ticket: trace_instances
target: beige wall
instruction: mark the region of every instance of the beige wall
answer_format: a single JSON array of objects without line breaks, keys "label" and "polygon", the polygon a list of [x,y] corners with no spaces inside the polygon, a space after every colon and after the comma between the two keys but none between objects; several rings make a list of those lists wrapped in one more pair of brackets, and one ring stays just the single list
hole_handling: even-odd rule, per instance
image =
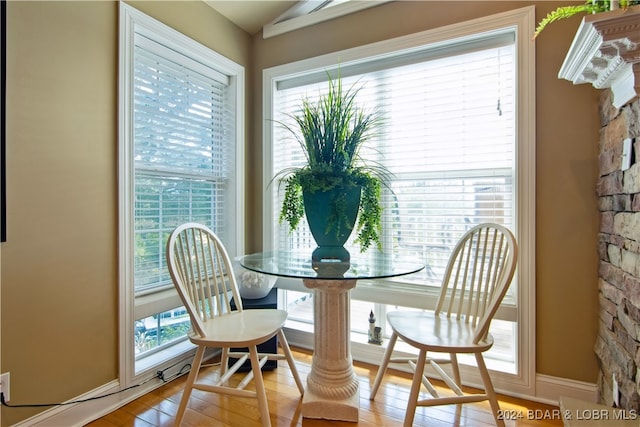
[{"label": "beige wall", "polygon": [[[7,209],[8,242],[2,244],[1,273],[1,372],[11,372],[11,398],[13,403],[52,402],[68,400],[114,380],[118,375],[118,248],[117,149],[118,3],[109,1],[50,2],[10,1],[7,8]],[[250,37],[201,2],[162,2],[133,3],[142,11],[174,27],[242,65],[249,65]],[[11,425],[43,409],[2,409],[2,426]]]},{"label": "beige wall", "polygon": [[[573,86],[571,82],[557,79],[557,74],[581,19],[576,17],[550,25],[536,41],[537,156],[536,235],[536,279],[537,306],[536,313],[537,373],[595,383],[598,365],[593,351],[597,322],[597,253],[598,209],[595,193],[599,121],[597,109],[598,91],[589,86]],[[382,5],[359,13],[265,40],[259,35],[253,37],[253,77],[256,87],[254,95],[258,100],[261,95],[262,70],[269,67],[425,30],[490,14],[536,4],[536,23],[550,11],[568,2],[530,1],[463,2],[441,1],[400,1]],[[262,112],[260,104],[256,102],[253,115],[253,134],[247,152],[261,153]],[[261,238],[260,211],[256,210],[252,221],[248,222],[247,234]],[[252,185],[253,202],[259,205],[262,185],[260,173],[255,173]],[[261,171],[261,159],[255,156],[252,170]],[[260,250],[261,241],[257,239],[251,249]]]},{"label": "beige wall", "polygon": [[[2,244],[1,270],[1,372],[11,371],[11,395],[14,402],[58,401],[76,397],[118,377],[117,192],[117,73],[118,7],[116,2],[50,2],[12,1],[8,3],[7,138],[8,241]],[[537,356],[539,373],[589,382],[595,381],[597,370],[593,349],[597,316],[597,248],[598,213],[595,194],[598,123],[596,90],[557,79],[557,73],[580,19],[573,19],[550,26],[536,42],[537,66],[537,296]],[[395,2],[267,40],[258,35],[252,39],[201,2],[133,2],[140,10],[183,32],[247,68],[248,141],[247,250],[261,250],[261,83],[263,68],[531,4],[527,2],[457,2]],[[2,408],[2,426],[9,425],[32,415],[40,410]],[[558,4],[541,0],[537,5],[537,20]]]}]

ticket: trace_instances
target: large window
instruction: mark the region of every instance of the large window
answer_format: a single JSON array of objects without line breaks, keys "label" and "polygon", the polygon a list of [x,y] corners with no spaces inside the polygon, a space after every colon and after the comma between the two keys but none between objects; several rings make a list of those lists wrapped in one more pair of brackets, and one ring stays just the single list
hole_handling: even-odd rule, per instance
[{"label": "large window", "polygon": [[[470,51],[437,58],[417,57],[415,63],[365,72],[353,71],[353,76],[343,77],[343,86],[360,88],[357,101],[362,106],[378,113],[383,121],[379,137],[365,145],[360,154],[372,165],[381,164],[393,174],[390,188],[383,188],[383,250],[424,259],[427,267],[422,273],[401,279],[418,284],[437,284],[451,250],[462,233],[477,223],[489,221],[505,225],[513,229],[515,225],[514,193],[515,163],[515,71],[513,34],[508,33],[485,39],[466,48]],[[277,171],[303,165],[305,160],[298,142],[288,130],[297,128],[291,117],[299,112],[301,98],[314,100],[329,90],[325,75],[323,82],[290,87],[283,83],[277,86],[274,96],[274,121],[288,126],[274,126],[273,169]],[[286,223],[276,226],[276,248],[307,247],[313,240],[305,220],[301,226],[291,234]],[[273,206],[277,211],[282,204],[283,191],[279,191]],[[350,251],[358,251],[357,245],[349,244]],[[352,71],[341,67],[340,75]]]},{"label": "large window", "polygon": [[146,371],[154,372],[153,367],[190,349],[185,333],[189,330],[189,317],[181,305],[174,289],[166,266],[165,245],[170,232],[181,223],[193,221],[205,224],[219,235],[232,255],[242,251],[242,223],[236,219],[242,217],[242,162],[241,117],[238,106],[241,95],[243,72],[242,68],[212,51],[121,3],[123,17],[121,31],[121,117],[120,165],[121,291],[123,304],[122,337],[125,362],[134,366],[128,378]]},{"label": "large window", "polygon": [[[516,234],[521,249],[518,275],[492,328],[497,344],[492,351],[490,365],[495,369],[520,378],[524,387],[529,386],[522,373],[528,370],[532,330],[526,330],[525,318],[532,313],[529,287],[532,258],[532,212],[533,156],[533,129],[522,124],[534,122],[530,87],[533,83],[532,52],[523,40],[533,20],[532,10],[528,8],[466,24],[299,62],[266,70],[264,76],[267,117],[272,116],[265,134],[269,155],[265,162],[266,182],[279,171],[305,162],[297,142],[280,122],[288,123],[304,98],[314,100],[327,91],[327,75],[342,78],[344,87],[359,86],[357,103],[382,115],[384,124],[379,136],[369,142],[362,157],[386,166],[393,175],[392,186],[383,193],[383,250],[421,258],[427,267],[420,273],[391,280],[359,283],[352,296],[352,338],[355,342],[366,332],[368,315],[372,309],[386,333],[385,315],[388,310],[433,309],[446,261],[458,238],[473,225],[484,222],[504,224]],[[274,249],[313,246],[313,241],[305,222],[293,233],[277,220],[283,194],[277,185],[270,185],[271,196],[266,199],[265,242]],[[279,287],[288,289],[284,302],[290,313],[290,329],[306,331],[313,320],[309,306],[312,295],[298,283],[281,280]],[[354,346],[354,358],[359,350]]]}]

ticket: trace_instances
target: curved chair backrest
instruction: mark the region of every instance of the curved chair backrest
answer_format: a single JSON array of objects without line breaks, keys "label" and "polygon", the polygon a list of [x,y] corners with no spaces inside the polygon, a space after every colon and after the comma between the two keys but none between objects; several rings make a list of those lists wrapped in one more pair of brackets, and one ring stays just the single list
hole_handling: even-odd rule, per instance
[{"label": "curved chair backrest", "polygon": [[171,234],[167,242],[166,253],[168,268],[174,284],[182,301],[190,316],[192,329],[201,337],[205,337],[204,323],[219,315],[231,312],[231,297],[233,297],[237,310],[242,310],[242,304],[230,259],[223,245],[217,236],[206,226],[196,223],[186,223],[176,228]]},{"label": "curved chair backrest", "polygon": [[506,227],[496,224],[487,223],[475,226],[466,232],[457,243],[449,259],[443,280],[441,292],[436,308],[436,314],[444,313],[448,316],[470,323],[475,327],[474,342],[477,343],[486,337],[492,320],[513,278],[517,262],[518,251],[515,237]]}]

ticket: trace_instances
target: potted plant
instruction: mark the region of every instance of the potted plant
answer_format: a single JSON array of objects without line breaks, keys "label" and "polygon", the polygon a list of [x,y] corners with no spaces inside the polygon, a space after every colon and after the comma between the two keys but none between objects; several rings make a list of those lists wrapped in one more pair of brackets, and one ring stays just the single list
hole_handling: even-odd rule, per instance
[{"label": "potted plant", "polygon": [[624,9],[630,6],[640,4],[640,0],[586,0],[585,4],[560,7],[550,13],[538,23],[534,35],[535,39],[547,25],[558,20],[568,18],[580,13],[596,13],[608,11],[612,9],[612,5],[619,5],[619,7]]},{"label": "potted plant", "polygon": [[355,241],[364,252],[373,242],[380,248],[381,219],[382,209],[380,202],[382,185],[387,185],[389,174],[385,168],[374,162],[366,162],[359,156],[363,144],[375,135],[380,121],[380,116],[375,112],[367,112],[356,104],[356,97],[361,87],[353,86],[347,90],[343,89],[341,77],[333,81],[330,76],[328,92],[316,102],[311,102],[308,98],[304,98],[297,114],[289,115],[296,126],[278,122],[293,135],[304,152],[306,163],[303,167],[286,169],[276,174],[276,178],[285,186],[284,197],[279,219],[288,222],[291,232],[297,228],[304,214],[318,247],[313,255],[314,261],[330,258],[346,261],[350,256],[343,246],[355,228],[357,235]]}]

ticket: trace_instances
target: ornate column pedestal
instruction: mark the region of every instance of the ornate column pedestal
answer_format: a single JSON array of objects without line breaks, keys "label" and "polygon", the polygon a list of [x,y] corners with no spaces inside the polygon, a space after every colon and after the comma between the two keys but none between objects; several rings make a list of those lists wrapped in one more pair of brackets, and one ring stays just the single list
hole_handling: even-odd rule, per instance
[{"label": "ornate column pedestal", "polygon": [[302,410],[302,417],[357,422],[359,409],[359,384],[353,369],[350,341],[350,290],[356,286],[356,279],[333,280],[315,279],[303,279],[305,287],[314,291],[314,351],[311,370],[307,378],[307,388],[303,397]]}]

